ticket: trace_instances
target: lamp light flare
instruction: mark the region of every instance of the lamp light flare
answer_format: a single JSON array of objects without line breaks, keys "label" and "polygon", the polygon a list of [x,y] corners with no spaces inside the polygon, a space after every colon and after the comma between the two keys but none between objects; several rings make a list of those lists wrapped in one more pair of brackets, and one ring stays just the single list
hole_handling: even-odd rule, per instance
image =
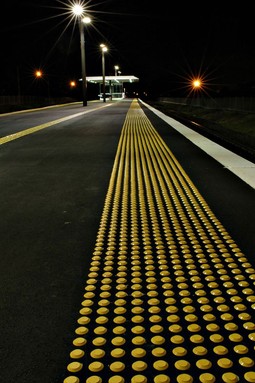
[{"label": "lamp light flare", "polygon": [[194,88],[200,88],[202,85],[202,83],[200,79],[197,79],[193,80],[192,84]]},{"label": "lamp light flare", "polygon": [[38,78],[42,77],[42,71],[41,70],[37,70],[35,73],[36,77]]},{"label": "lamp light flare", "polygon": [[83,5],[81,4],[75,4],[72,6],[72,10],[73,14],[75,14],[76,16],[80,16],[84,13],[84,9],[85,10]]}]

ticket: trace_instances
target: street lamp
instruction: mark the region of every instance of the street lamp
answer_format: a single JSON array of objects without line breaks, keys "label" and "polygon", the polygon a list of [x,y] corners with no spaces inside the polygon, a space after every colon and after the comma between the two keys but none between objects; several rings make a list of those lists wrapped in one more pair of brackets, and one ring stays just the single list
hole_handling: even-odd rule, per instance
[{"label": "street lamp", "polygon": [[90,17],[86,16],[85,18],[84,16],[84,12],[85,10],[83,4],[78,3],[80,4],[74,4],[72,8],[72,11],[74,15],[78,17],[79,23],[80,37],[81,57],[82,77],[83,102],[83,106],[87,106],[87,88],[86,71],[85,50],[85,43],[84,28],[84,24],[89,24],[91,21]]},{"label": "street lamp", "polygon": [[106,102],[105,89],[105,62],[104,53],[108,51],[108,49],[105,44],[100,44],[101,49],[102,53],[102,68],[103,84],[103,102]]},{"label": "street lamp", "polygon": [[117,65],[114,66],[115,72],[115,76],[119,75],[118,74],[119,66]]}]

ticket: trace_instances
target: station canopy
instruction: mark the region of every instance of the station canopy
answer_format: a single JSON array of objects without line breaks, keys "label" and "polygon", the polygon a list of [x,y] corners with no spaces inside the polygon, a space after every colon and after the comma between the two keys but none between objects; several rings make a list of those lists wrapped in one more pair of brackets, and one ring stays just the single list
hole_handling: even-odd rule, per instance
[{"label": "station canopy", "polygon": [[[133,75],[120,75],[116,76],[105,76],[105,83],[111,83],[112,85],[116,84],[131,83],[138,82],[139,80],[139,78],[138,78]],[[101,84],[103,82],[103,78],[102,75],[100,76],[88,76],[87,79],[88,82]]]}]

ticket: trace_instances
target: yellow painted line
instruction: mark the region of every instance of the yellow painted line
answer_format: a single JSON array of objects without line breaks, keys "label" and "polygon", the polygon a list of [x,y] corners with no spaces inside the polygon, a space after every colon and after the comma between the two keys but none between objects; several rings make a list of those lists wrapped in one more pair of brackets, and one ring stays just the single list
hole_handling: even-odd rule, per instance
[{"label": "yellow painted line", "polygon": [[[60,123],[80,116],[86,114],[95,110],[96,109],[90,109],[92,110],[89,110],[71,115],[58,119],[30,128],[24,130],[4,137],[0,138],[0,145],[5,144],[12,141],[17,139],[28,135],[49,127]],[[99,109],[112,105],[113,104],[108,104],[98,108],[97,109]]]}]

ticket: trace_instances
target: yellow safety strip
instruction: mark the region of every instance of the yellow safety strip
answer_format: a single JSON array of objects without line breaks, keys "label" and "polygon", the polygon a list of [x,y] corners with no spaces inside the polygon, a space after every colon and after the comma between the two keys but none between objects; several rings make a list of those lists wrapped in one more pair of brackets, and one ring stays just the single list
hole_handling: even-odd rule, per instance
[{"label": "yellow safety strip", "polygon": [[[89,110],[71,115],[58,119],[30,128],[24,130],[16,133],[11,134],[7,136],[0,138],[0,145],[10,142],[14,140],[25,136],[36,132],[38,131],[49,127],[60,123],[80,116],[86,114],[95,110],[96,109],[93,109]],[[100,108],[96,108],[99,109],[113,104],[109,104],[102,106]]]},{"label": "yellow safety strip", "polygon": [[255,269],[214,214],[177,160],[152,125],[140,107],[137,101],[133,101],[129,110],[122,130],[86,283],[71,352],[64,383],[242,383],[255,382],[255,321],[254,317],[255,303]]}]

